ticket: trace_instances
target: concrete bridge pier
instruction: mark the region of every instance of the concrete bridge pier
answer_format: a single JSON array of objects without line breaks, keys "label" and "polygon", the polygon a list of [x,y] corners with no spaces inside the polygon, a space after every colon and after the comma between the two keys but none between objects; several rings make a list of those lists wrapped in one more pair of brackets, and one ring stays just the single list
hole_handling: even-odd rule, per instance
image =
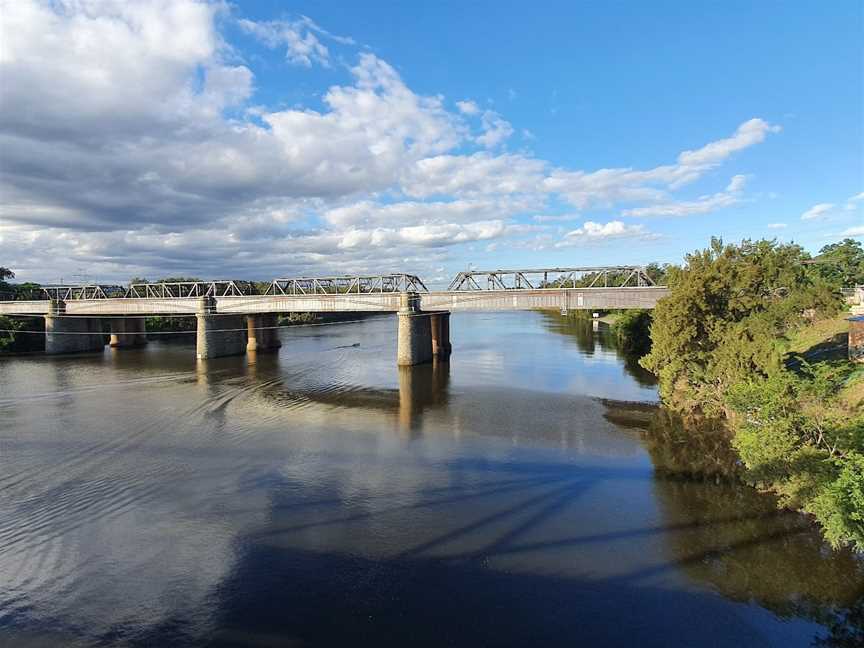
[{"label": "concrete bridge pier", "polygon": [[105,345],[105,335],[102,329],[102,319],[92,317],[69,317],[65,315],[66,307],[64,300],[51,300],[49,314],[45,316],[45,348],[46,354],[62,354],[73,353],[102,352]]},{"label": "concrete bridge pier", "polygon": [[246,348],[247,352],[253,352],[279,349],[282,345],[279,335],[278,322],[278,315],[274,314],[264,314],[260,315],[247,315],[247,344]]},{"label": "concrete bridge pier", "polygon": [[450,341],[450,312],[444,311],[440,312],[435,312],[430,314],[430,321],[432,344],[432,355],[442,360],[446,360],[450,355],[452,351],[452,347]]},{"label": "concrete bridge pier", "polygon": [[201,297],[198,302],[196,315],[197,319],[197,342],[196,355],[198,359],[205,359],[236,355],[241,355],[246,352],[247,339],[246,341],[247,326],[242,315],[221,315],[216,313],[216,300],[212,297]]},{"label": "concrete bridge pier", "polygon": [[143,346],[147,344],[145,321],[143,317],[131,317],[127,318],[114,318],[110,319],[111,329],[110,339],[109,343],[111,347],[124,348]]},{"label": "concrete bridge pier", "polygon": [[420,295],[415,292],[406,292],[401,294],[401,300],[400,309],[397,314],[398,321],[397,366],[409,366],[421,364],[431,361],[433,357],[432,350],[432,338],[430,313],[425,313],[420,310]]}]

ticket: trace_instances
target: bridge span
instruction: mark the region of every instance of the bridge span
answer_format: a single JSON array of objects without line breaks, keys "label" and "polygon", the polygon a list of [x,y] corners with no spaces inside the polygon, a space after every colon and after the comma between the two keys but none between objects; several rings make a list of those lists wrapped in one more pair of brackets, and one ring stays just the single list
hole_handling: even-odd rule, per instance
[{"label": "bridge span", "polygon": [[[666,287],[654,285],[641,267],[618,267],[610,268],[563,268],[509,271],[502,270],[461,273],[445,291],[429,291],[418,277],[411,275],[278,279],[262,289],[260,284],[230,281],[133,284],[126,288],[119,286],[45,286],[38,298],[0,301],[0,315],[45,318],[46,353],[66,353],[95,351],[104,348],[106,331],[110,329],[110,344],[119,348],[146,344],[145,316],[195,316],[197,320],[197,357],[201,359],[279,348],[278,314],[302,312],[323,313],[395,313],[398,317],[397,363],[411,365],[450,355],[449,316],[452,311],[573,310],[651,309],[669,292]],[[580,271],[590,279],[577,286]]]}]

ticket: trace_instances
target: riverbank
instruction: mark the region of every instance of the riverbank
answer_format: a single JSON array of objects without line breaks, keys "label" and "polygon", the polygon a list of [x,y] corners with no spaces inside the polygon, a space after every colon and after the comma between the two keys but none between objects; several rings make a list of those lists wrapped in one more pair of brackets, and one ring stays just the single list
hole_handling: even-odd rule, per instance
[{"label": "riverbank", "polygon": [[809,255],[796,245],[762,240],[728,244],[714,238],[709,248],[685,256],[685,266],[670,271],[670,294],[659,303],[652,315],[650,351],[639,363],[658,377],[661,400],[684,417],[725,419],[733,433],[732,444],[746,469],[745,478],[759,489],[775,493],[781,506],[810,513],[818,521],[825,536],[834,546],[848,545],[864,552],[864,410],[861,406],[861,367],[847,359],[845,349],[848,311],[837,279],[822,266],[809,264]]}]

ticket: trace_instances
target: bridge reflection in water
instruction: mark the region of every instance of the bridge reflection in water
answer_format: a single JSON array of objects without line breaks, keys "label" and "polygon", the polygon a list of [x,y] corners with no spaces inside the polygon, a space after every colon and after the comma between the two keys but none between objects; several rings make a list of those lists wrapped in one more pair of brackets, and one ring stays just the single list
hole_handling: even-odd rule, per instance
[{"label": "bridge reflection in water", "polygon": [[340,326],[299,328],[284,332],[281,352],[194,362],[190,343],[158,344],[111,354],[58,358],[9,358],[0,363],[0,644],[101,645],[118,636],[134,645],[352,645],[634,645],[744,645],[809,646],[814,636],[861,639],[860,606],[864,566],[851,552],[829,550],[806,518],[777,510],[774,500],[727,478],[722,459],[704,460],[718,441],[678,429],[653,406],[656,390],[626,369],[609,331],[550,314],[455,315],[459,336],[453,361],[393,371],[388,339],[393,317]]}]

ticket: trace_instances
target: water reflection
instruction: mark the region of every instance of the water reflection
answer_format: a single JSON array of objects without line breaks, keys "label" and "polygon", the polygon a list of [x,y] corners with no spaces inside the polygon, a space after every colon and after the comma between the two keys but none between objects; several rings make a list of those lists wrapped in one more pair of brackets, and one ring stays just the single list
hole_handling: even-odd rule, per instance
[{"label": "water reflection", "polygon": [[589,352],[566,322],[554,336],[556,318],[529,314],[453,317],[455,351],[451,362],[396,370],[393,354],[393,319],[287,331],[280,353],[196,362],[190,346],[152,344],[144,349],[83,359],[26,359],[0,365],[0,641],[76,645],[291,645],[577,645],[809,645],[813,637],[857,632],[854,610],[864,575],[854,555],[828,550],[806,518],[777,511],[773,501],[731,481],[734,470],[715,435],[693,436],[649,403],[657,395],[627,371],[600,327]]},{"label": "water reflection", "polygon": [[620,347],[617,338],[608,323],[593,318],[588,311],[573,311],[565,315],[552,311],[543,311],[544,324],[549,331],[562,335],[574,340],[581,352],[589,356],[598,353],[612,354],[623,366],[626,372],[636,380],[642,387],[654,387],[657,383],[656,377],[638,364],[638,358],[628,353]]}]

